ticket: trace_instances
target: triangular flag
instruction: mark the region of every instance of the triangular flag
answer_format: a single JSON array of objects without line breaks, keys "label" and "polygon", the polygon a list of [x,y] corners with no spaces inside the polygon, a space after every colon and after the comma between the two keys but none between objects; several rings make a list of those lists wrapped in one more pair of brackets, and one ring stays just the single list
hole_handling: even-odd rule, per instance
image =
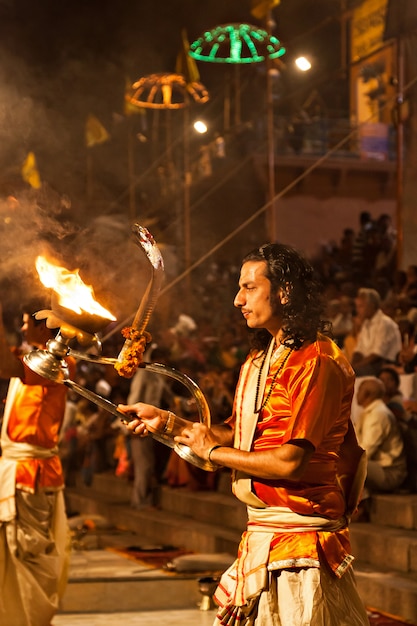
[{"label": "triangular flag", "polygon": [[187,83],[200,82],[200,76],[197,64],[194,58],[192,58],[189,54],[190,47],[187,35],[186,30],[182,28],[182,48],[177,56],[176,63],[176,73],[183,74],[186,78]]},{"label": "triangular flag", "polygon": [[22,166],[21,171],[22,177],[32,188],[39,189],[41,186],[41,181],[39,173],[37,168],[35,156],[33,152],[29,152]]},{"label": "triangular flag", "polygon": [[257,19],[261,20],[267,17],[269,11],[274,7],[280,5],[280,0],[252,0],[251,5],[251,14]]},{"label": "triangular flag", "polygon": [[85,142],[87,147],[91,147],[97,144],[103,143],[110,139],[110,135],[98,119],[94,116],[90,114],[87,119],[86,123],[85,132]]}]

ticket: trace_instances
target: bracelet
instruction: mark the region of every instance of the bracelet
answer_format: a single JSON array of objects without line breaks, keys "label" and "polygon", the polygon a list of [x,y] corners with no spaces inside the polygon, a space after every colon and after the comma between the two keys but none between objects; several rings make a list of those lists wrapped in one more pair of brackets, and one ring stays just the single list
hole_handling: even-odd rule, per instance
[{"label": "bracelet", "polygon": [[218,448],[223,447],[223,446],[219,444],[215,444],[217,445],[214,445],[208,450],[207,459],[209,462],[213,462],[211,460],[211,455],[214,450]]},{"label": "bracelet", "polygon": [[174,429],[175,422],[175,418],[176,418],[175,414],[168,410],[168,414],[167,419],[163,428],[162,431],[163,434],[168,435],[172,433]]}]

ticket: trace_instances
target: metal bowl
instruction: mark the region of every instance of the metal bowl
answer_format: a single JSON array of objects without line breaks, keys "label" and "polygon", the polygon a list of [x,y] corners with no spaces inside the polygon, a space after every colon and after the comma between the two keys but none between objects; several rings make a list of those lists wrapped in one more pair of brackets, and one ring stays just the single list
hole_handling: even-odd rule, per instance
[{"label": "metal bowl", "polygon": [[57,317],[72,326],[92,335],[103,330],[112,320],[83,311],[80,313],[64,307],[59,303],[57,294],[53,293],[51,299],[51,306],[53,313],[55,313]]}]

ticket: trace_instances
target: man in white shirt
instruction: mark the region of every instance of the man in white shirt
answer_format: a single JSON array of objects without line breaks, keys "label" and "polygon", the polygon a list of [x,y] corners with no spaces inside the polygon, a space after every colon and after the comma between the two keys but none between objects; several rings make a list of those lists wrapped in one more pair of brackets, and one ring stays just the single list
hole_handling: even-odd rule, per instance
[{"label": "man in white shirt", "polygon": [[368,460],[365,487],[369,492],[376,491],[391,492],[398,488],[404,481],[407,473],[403,439],[396,419],[382,399],[385,392],[384,383],[378,378],[368,378],[360,383],[357,394],[357,402],[363,409],[355,424],[355,428],[359,445],[366,450]]},{"label": "man in white shirt", "polygon": [[378,376],[380,369],[388,363],[395,363],[402,346],[401,335],[398,325],[392,318],[383,313],[381,309],[381,300],[379,294],[376,290],[368,288],[360,288],[355,301],[356,311],[361,321],[361,325],[352,359],[352,366],[357,376]]}]

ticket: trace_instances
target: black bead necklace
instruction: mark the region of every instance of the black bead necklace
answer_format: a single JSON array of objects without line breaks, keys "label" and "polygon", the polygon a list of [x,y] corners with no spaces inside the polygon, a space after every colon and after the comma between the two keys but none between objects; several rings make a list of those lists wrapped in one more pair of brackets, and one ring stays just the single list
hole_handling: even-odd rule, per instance
[{"label": "black bead necklace", "polygon": [[267,354],[265,353],[259,372],[257,381],[254,412],[259,413],[264,409],[268,402],[270,398],[277,378],[287,361],[292,351],[292,348],[289,348],[282,360],[273,376],[268,392],[259,409],[258,404],[260,389],[261,379],[264,367],[266,360]]}]

